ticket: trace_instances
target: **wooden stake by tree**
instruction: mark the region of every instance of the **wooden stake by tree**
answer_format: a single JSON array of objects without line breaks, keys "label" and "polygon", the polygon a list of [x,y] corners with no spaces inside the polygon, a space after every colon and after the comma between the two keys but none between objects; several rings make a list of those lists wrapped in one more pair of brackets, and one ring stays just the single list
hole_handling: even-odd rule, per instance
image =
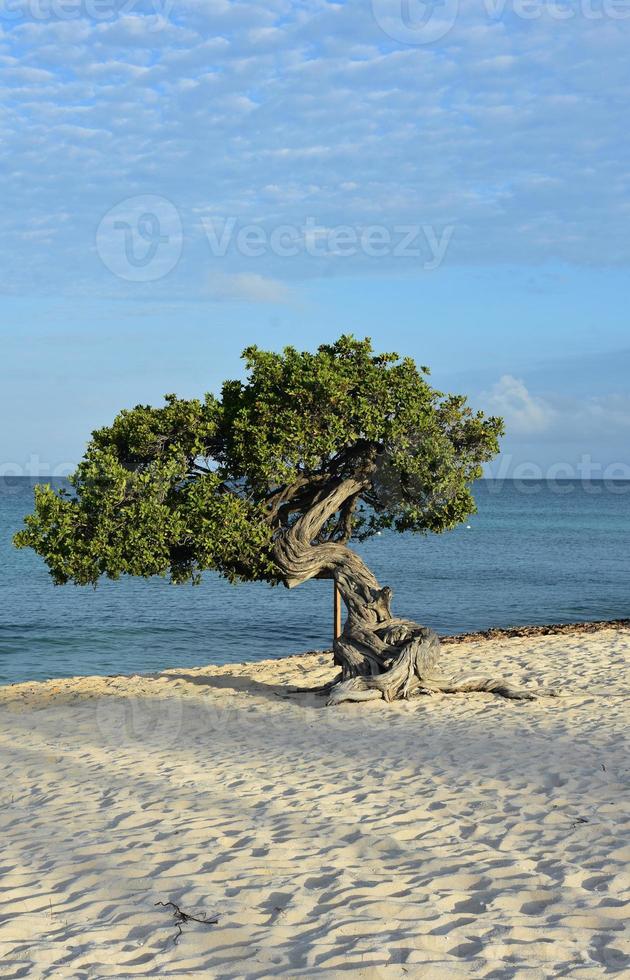
[{"label": "wooden stake by tree", "polygon": [[334,580],[333,587],[333,645],[339,640],[342,630],[342,600],[341,593],[337,584]]}]

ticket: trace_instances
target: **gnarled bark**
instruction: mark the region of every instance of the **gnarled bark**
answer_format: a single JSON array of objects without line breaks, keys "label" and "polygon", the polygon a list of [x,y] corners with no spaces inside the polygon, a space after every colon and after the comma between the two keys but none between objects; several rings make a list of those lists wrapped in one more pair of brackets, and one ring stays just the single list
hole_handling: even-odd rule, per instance
[{"label": "gnarled bark", "polygon": [[334,579],[347,609],[347,618],[342,634],[334,645],[334,661],[341,669],[340,677],[330,688],[328,704],[379,699],[390,701],[420,693],[486,691],[514,699],[532,699],[537,695],[530,690],[518,689],[499,679],[483,676],[471,676],[455,679],[440,677],[436,671],[441,649],[439,639],[434,631],[412,621],[395,617],[391,612],[392,590],[387,587],[382,588],[370,570],[357,554],[342,543],[318,539],[326,522],[364,489],[365,483],[357,476],[340,481],[332,488],[324,486],[315,494],[310,508],[290,526],[278,532],[274,548],[275,561],[283,573],[286,586],[292,588],[311,578]]}]

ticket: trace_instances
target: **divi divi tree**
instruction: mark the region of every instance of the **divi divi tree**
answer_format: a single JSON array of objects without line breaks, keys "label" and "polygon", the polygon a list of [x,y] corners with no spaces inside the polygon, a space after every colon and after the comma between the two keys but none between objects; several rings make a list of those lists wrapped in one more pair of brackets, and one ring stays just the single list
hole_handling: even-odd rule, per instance
[{"label": "divi divi tree", "polygon": [[312,578],[335,581],[347,610],[344,628],[334,645],[334,661],[341,673],[329,691],[329,701],[405,698],[417,692],[486,690],[512,697],[532,697],[495,678],[475,677],[454,681],[438,677],[439,640],[434,631],[391,613],[392,589],[382,586],[350,544],[385,530],[424,534],[451,530],[476,509],[469,485],[482,474],[482,464],[496,455],[503,421],[472,410],[461,395],[442,395],[429,384],[427,369],[393,353],[374,354],[370,341],[345,336],[310,353],[289,347],[279,354],[250,347],[244,351],[246,378],[224,382],[221,395],[189,400],[167,395],[163,407],[138,406],[121,412],[110,426],[95,431],[67,491],[44,485],[35,487],[35,508],[14,540],[18,547],[31,547],[45,559],[55,583],[96,584],[101,577],[169,575],[173,582],[198,581],[205,570],[215,570],[232,581],[265,581],[291,589]]}]

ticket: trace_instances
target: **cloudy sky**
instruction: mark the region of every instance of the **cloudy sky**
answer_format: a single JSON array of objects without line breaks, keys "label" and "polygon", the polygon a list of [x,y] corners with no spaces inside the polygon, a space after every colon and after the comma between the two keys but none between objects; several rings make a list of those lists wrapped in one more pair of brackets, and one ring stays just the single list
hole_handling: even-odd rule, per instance
[{"label": "cloudy sky", "polygon": [[349,330],[432,365],[435,384],[467,392],[475,403],[506,416],[503,475],[526,463],[543,468],[592,466],[630,476],[629,218],[630,0],[441,0],[427,5],[415,0],[238,0],[0,0],[2,222],[0,228],[2,433],[0,463],[5,473],[70,466],[78,460],[90,431],[124,406],[159,401],[165,391],[196,395],[241,372],[238,354],[245,344],[313,346]]}]

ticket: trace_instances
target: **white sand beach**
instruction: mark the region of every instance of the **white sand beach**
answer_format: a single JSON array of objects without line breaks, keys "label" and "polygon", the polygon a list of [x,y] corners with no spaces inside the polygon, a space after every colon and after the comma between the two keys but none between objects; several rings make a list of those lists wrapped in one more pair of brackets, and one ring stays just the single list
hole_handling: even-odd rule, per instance
[{"label": "white sand beach", "polygon": [[[488,694],[423,696],[406,703],[373,702],[326,708],[321,696],[286,693],[289,685],[320,684],[334,676],[330,655],[313,654],[255,664],[166,671],[156,676],[73,679],[0,688],[0,841],[0,977],[159,977],[263,978],[272,977],[459,978],[586,978],[630,974],[628,923],[630,810],[625,796],[630,766],[623,733],[628,717],[629,629],[604,629],[594,633],[472,640],[444,647],[444,666],[454,674],[470,667],[530,684],[563,687],[560,698],[513,703]],[[171,902],[196,919],[218,917],[215,925],[193,920],[177,923],[173,908],[158,904]]]}]

